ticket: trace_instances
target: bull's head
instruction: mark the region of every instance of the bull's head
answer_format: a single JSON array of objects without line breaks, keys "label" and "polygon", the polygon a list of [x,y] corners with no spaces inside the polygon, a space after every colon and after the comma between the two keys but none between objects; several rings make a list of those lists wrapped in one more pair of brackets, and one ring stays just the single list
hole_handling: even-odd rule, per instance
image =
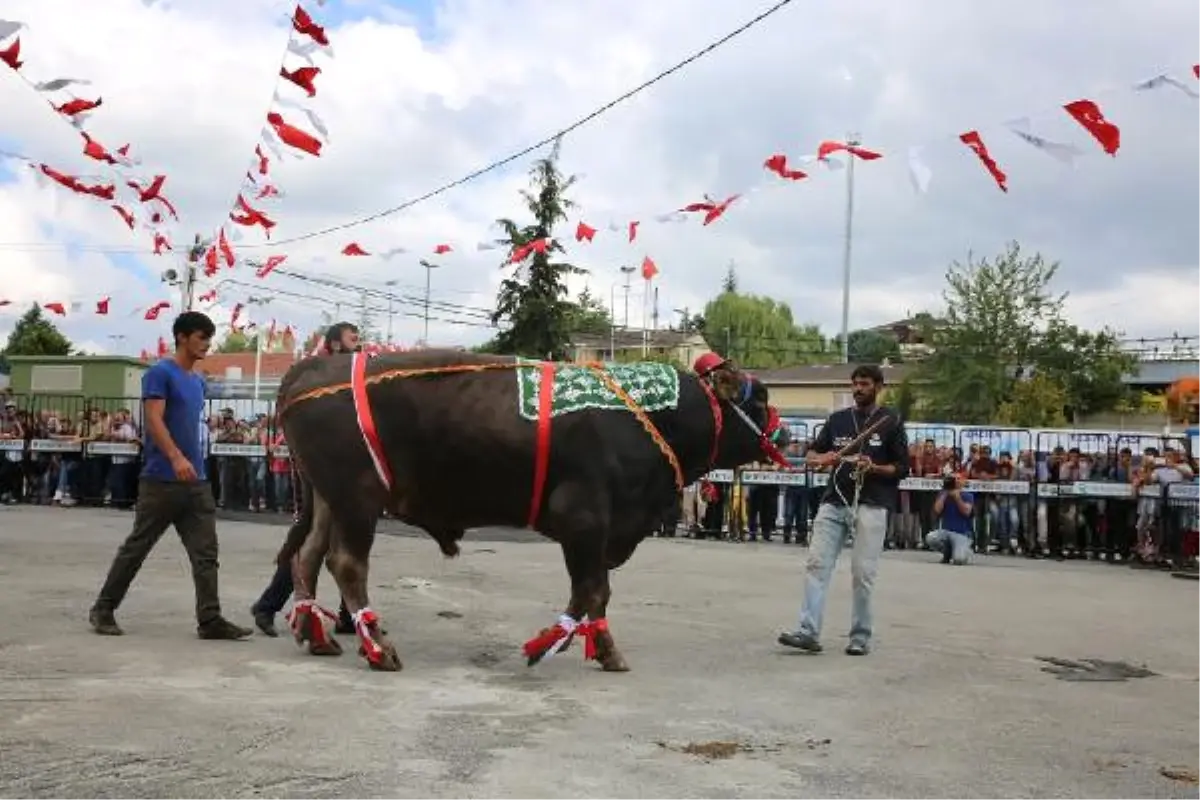
[{"label": "bull's head", "polygon": [[729,361],[709,352],[698,359],[693,367],[699,378],[708,385],[722,407],[722,428],[717,447],[715,466],[732,467],[759,460],[772,460],[787,466],[786,461],[770,441],[771,424],[778,425],[778,416],[769,405],[769,392],[761,382]]}]

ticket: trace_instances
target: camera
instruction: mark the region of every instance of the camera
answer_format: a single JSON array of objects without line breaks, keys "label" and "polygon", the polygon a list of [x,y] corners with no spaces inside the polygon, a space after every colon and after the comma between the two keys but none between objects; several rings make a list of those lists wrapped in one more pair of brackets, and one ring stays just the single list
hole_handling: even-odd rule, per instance
[{"label": "camera", "polygon": [[951,491],[957,488],[957,477],[954,475],[946,475],[943,480],[943,491]]}]

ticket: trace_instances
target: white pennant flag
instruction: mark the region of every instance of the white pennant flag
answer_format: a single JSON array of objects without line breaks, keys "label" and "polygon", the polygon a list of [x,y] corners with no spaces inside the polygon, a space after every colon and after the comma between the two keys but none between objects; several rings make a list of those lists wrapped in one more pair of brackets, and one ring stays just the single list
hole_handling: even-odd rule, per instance
[{"label": "white pennant flag", "polygon": [[312,110],[292,100],[280,97],[277,91],[272,100],[281,107],[288,108],[298,111],[306,115],[312,125],[325,139],[327,144],[331,144],[328,129],[321,118]]},{"label": "white pennant flag", "polygon": [[1166,74],[1161,74],[1150,79],[1138,83],[1133,86],[1134,91],[1143,91],[1154,90],[1167,85],[1174,87],[1188,96],[1194,99],[1200,98],[1200,94],[1184,83]]},{"label": "white pennant flag", "polygon": [[0,19],[0,41],[4,40],[26,27],[25,23],[17,21],[12,21]]},{"label": "white pennant flag", "polygon": [[317,44],[315,41],[299,42],[294,37],[289,40],[288,47],[288,52],[299,57],[304,59],[310,66],[314,65],[312,54],[319,51],[332,58],[334,54],[331,46]]},{"label": "white pennant flag", "polygon": [[[72,85],[91,85],[91,81],[86,79],[70,78],[59,78],[37,83],[33,87],[40,92],[55,92]],[[1,34],[0,39],[5,38]]]},{"label": "white pennant flag", "polygon": [[283,161],[284,157],[283,153],[272,129],[268,127],[264,127],[261,132],[263,144],[269,149],[278,161]]},{"label": "white pennant flag", "polygon": [[379,254],[383,259],[389,260],[395,256],[408,253],[407,249],[403,247],[395,247]]},{"label": "white pennant flag", "polygon": [[1033,134],[1030,129],[1030,121],[1027,117],[1009,121],[1006,125],[1010,131],[1023,140],[1064,164],[1072,167],[1076,158],[1083,155],[1083,151],[1071,144],[1055,142]]},{"label": "white pennant flag", "polygon": [[492,251],[498,249],[498,245],[494,243],[490,242],[481,241],[476,243],[476,251]]},{"label": "white pennant flag", "polygon": [[922,194],[926,193],[932,176],[932,171],[924,161],[921,146],[909,147],[907,160],[909,179],[915,191]]}]

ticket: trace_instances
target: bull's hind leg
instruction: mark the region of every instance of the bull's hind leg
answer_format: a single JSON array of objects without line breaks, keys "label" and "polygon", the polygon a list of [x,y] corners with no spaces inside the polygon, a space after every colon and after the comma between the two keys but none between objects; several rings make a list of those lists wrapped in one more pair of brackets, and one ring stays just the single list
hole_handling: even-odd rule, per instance
[{"label": "bull's hind leg", "polygon": [[330,547],[332,517],[327,503],[314,491],[312,496],[313,502],[312,528],[293,561],[293,607],[290,619],[291,626],[296,642],[302,645],[307,642],[309,653],[315,655],[340,655],[342,650],[325,621],[334,616],[316,603],[316,590],[320,567]]},{"label": "bull's hind leg", "polygon": [[399,671],[403,667],[396,648],[383,630],[379,616],[370,607],[367,587],[369,560],[380,510],[371,511],[364,504],[351,509],[337,511],[326,565],[336,580],[347,609],[352,615],[359,640],[359,654],[365,658],[372,669],[382,671]]}]

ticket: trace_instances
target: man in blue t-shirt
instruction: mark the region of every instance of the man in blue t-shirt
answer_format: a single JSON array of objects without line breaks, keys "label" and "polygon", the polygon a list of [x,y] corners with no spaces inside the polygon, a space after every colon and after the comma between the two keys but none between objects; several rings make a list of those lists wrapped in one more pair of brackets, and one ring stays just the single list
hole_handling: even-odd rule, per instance
[{"label": "man in blue t-shirt", "polygon": [[133,529],[118,551],[88,618],[96,634],[122,635],[114,615],[144,561],[168,527],[174,526],[190,558],[195,586],[198,635],[204,639],[241,639],[251,635],[253,630],[230,623],[221,614],[218,587],[218,549],[214,498],[205,474],[205,450],[201,430],[205,414],[205,381],[193,371],[196,363],[207,355],[216,326],[204,313],[189,311],[180,314],[173,323],[174,356],[159,360],[144,373],[141,386],[145,420],[144,464],[140,477]]},{"label": "man in blue t-shirt", "polygon": [[942,563],[966,564],[971,552],[972,530],[972,516],[974,508],[974,498],[972,493],[963,491],[961,478],[955,475],[946,476],[944,489],[940,492],[933,505],[934,518],[940,518],[940,527],[927,533],[926,543],[929,549],[943,553]]}]

